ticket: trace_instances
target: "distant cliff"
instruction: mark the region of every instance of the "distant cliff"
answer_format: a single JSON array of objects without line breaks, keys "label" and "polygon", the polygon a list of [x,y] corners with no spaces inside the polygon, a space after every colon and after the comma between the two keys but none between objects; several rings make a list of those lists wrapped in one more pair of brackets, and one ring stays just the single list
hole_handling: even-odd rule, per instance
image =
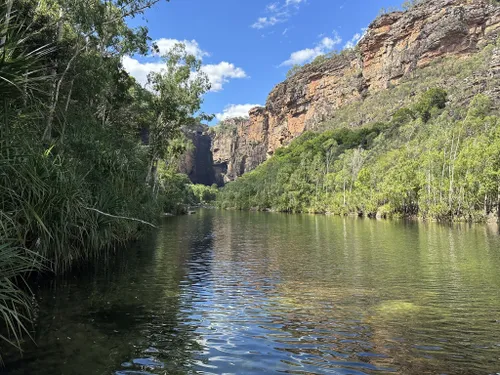
[{"label": "distant cliff", "polygon": [[416,69],[426,66],[443,57],[454,56],[458,58],[471,55],[487,44],[498,38],[500,29],[500,8],[494,0],[427,0],[405,12],[396,12],[380,16],[370,25],[365,36],[353,50],[344,51],[339,55],[318,64],[309,64],[273,89],[269,95],[265,107],[252,109],[247,120],[226,121],[223,125],[210,130],[212,156],[219,181],[230,181],[253,169],[273,154],[276,150],[319,123],[335,116],[336,111],[353,102],[361,101],[377,92],[394,86]]},{"label": "distant cliff", "polygon": [[209,127],[205,125],[198,125],[196,126],[186,127],[182,130],[186,138],[192,142],[192,146],[183,156],[180,162],[179,171],[187,175],[194,184],[211,185],[215,183],[221,185],[223,184],[222,179],[217,179],[213,164],[214,164],[211,151],[212,141],[211,137],[208,131]]}]

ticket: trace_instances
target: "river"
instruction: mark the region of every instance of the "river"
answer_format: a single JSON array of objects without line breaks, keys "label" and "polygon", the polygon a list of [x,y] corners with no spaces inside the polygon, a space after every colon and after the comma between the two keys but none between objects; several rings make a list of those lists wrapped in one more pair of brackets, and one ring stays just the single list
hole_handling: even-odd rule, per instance
[{"label": "river", "polygon": [[331,217],[323,216],[201,210],[194,215],[166,218],[156,233],[90,268],[44,284],[39,289],[40,307],[35,336],[38,347],[27,344],[23,358],[7,361],[3,373],[52,375],[249,374],[494,374],[500,372],[500,235],[490,227]]}]

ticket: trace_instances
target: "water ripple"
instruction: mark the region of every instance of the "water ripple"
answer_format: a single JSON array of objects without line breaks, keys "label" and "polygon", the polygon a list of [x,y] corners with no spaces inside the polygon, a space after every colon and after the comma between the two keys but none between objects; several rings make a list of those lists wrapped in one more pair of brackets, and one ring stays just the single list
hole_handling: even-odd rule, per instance
[{"label": "water ripple", "polygon": [[434,224],[401,223],[301,215],[281,215],[211,211],[202,211],[193,216],[167,219],[156,240],[124,254],[119,272],[96,274],[84,282],[65,281],[52,296],[47,290],[47,304],[40,307],[39,347],[27,351],[25,359],[12,367],[15,374],[110,374],[121,375],[208,374],[355,374],[492,374],[499,371],[500,345],[500,239],[478,226],[460,230]]}]

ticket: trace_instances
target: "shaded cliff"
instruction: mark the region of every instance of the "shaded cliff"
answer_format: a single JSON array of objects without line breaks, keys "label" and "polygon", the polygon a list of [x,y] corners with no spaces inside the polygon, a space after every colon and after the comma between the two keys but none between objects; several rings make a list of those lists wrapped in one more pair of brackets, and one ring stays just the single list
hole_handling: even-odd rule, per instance
[{"label": "shaded cliff", "polygon": [[[269,94],[265,107],[252,109],[247,120],[226,121],[223,125],[211,130],[213,160],[224,181],[230,181],[253,169],[273,154],[277,148],[284,146],[307,130],[314,129],[319,124],[334,118],[340,109],[375,96],[379,92],[396,86],[415,71],[447,57],[460,58],[470,56],[498,38],[500,29],[500,8],[494,0],[427,0],[405,12],[395,12],[378,17],[369,27],[366,34],[355,49],[344,51],[339,55],[318,64],[308,64],[291,77],[278,85]],[[472,86],[486,84],[487,78],[487,74],[459,83]],[[498,53],[492,53],[491,69],[493,73]],[[363,119],[349,125],[361,126],[365,123]],[[494,95],[499,95],[498,90],[492,89]]]},{"label": "shaded cliff", "polygon": [[196,184],[211,185],[219,182],[216,178],[213,164],[214,164],[211,151],[212,139],[208,132],[209,128],[205,125],[199,125],[192,127],[187,127],[182,130],[187,139],[188,139],[192,142],[192,146],[184,155],[181,159],[180,164],[179,171],[186,174],[192,182]]}]

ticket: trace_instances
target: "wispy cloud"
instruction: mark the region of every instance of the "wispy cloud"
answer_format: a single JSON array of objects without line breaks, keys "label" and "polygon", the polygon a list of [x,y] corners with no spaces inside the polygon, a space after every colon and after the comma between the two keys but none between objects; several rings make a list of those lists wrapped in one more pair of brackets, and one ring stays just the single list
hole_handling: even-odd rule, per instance
[{"label": "wispy cloud", "polygon": [[288,6],[294,5],[298,5],[305,2],[305,0],[286,0],[286,1],[285,5]]},{"label": "wispy cloud", "polygon": [[323,39],[312,48],[308,48],[301,50],[293,52],[288,59],[280,64],[280,66],[284,66],[301,65],[305,63],[309,62],[313,60],[317,57],[325,54],[334,50],[336,46],[342,43],[342,40],[336,31],[332,32],[332,37],[323,37]]},{"label": "wispy cloud", "polygon": [[291,16],[299,9],[300,5],[306,3],[306,0],[283,0],[279,1],[276,1],[267,5],[265,9],[266,15],[258,18],[257,21],[250,26],[255,29],[262,29],[274,26],[274,25],[288,21]]},{"label": "wispy cloud", "polygon": [[260,17],[253,25],[252,23],[252,28],[259,29],[267,28],[267,27],[276,25],[277,24],[285,21],[285,19],[272,16],[273,17]]}]

